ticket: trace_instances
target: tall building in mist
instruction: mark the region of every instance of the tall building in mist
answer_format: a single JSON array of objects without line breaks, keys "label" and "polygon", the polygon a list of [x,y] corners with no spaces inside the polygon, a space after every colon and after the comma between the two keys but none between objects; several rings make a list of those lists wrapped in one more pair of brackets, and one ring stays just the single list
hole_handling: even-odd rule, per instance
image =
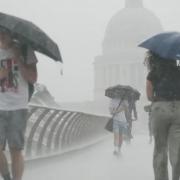
[{"label": "tall building in mist", "polygon": [[107,27],[102,45],[102,54],[95,57],[94,66],[94,83],[94,90],[95,100],[98,101],[104,99],[104,92],[107,87],[118,84],[128,84],[136,88],[142,92],[144,91],[145,75],[145,68],[143,64],[144,54],[145,51],[136,46],[141,42],[151,36],[162,31],[163,30],[159,19],[149,10],[144,7],[142,0],[125,0],[125,7],[115,14],[110,20]]}]

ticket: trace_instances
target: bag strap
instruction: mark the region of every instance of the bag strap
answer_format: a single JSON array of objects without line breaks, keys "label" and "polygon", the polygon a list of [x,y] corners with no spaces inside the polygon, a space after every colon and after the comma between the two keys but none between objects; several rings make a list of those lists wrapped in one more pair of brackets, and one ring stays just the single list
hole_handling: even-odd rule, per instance
[{"label": "bag strap", "polygon": [[[120,101],[118,105],[119,106],[117,106],[115,111],[119,108],[122,103],[124,99],[125,95],[124,95],[122,99]],[[114,117],[116,113],[111,117],[113,118]]]}]

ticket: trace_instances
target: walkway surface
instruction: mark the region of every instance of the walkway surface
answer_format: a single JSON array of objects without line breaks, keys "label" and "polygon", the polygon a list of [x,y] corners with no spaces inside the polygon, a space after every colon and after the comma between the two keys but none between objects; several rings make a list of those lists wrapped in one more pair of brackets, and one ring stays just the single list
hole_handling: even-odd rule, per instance
[{"label": "walkway surface", "polygon": [[123,144],[122,154],[123,155],[119,158],[114,157],[112,151],[113,151],[112,140],[111,136],[102,142],[92,146],[73,152],[67,153],[63,155],[51,158],[52,159],[45,159],[31,163],[31,162],[26,163],[26,168],[24,176],[24,180],[87,180],[153,180],[152,158],[153,144],[148,144],[148,135],[136,135],[130,145]]}]

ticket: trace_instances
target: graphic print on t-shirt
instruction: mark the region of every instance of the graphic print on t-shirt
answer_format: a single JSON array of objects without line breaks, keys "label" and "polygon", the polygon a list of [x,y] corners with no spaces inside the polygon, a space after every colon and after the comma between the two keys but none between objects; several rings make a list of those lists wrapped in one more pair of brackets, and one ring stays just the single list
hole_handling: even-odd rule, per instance
[{"label": "graphic print on t-shirt", "polygon": [[18,66],[17,62],[13,59],[4,59],[0,61],[0,70],[7,70],[8,72],[8,76],[0,80],[0,91],[3,92],[17,92],[18,84]]}]

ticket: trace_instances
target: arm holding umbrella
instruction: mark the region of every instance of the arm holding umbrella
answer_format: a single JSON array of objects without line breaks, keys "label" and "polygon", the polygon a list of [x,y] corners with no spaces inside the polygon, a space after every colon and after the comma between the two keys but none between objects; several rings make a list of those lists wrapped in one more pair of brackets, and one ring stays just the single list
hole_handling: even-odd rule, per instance
[{"label": "arm holding umbrella", "polygon": [[25,64],[20,61],[18,61],[20,69],[21,72],[24,79],[28,82],[32,84],[34,84],[37,80],[37,71],[36,64]]},{"label": "arm holding umbrella", "polygon": [[129,125],[131,121],[131,116],[128,106],[129,105],[125,106],[125,116],[128,123]]},{"label": "arm holding umbrella", "polygon": [[14,46],[13,51],[14,49],[15,54],[15,58],[17,61],[21,72],[24,79],[28,82],[32,84],[34,84],[37,80],[37,66],[36,68],[37,59],[35,55],[33,50],[29,47],[27,49],[27,55],[28,61],[25,61],[22,55],[21,49],[18,47]]},{"label": "arm holding umbrella", "polygon": [[37,59],[34,52],[31,48],[26,45],[22,47],[21,48],[21,58],[17,59],[19,60],[18,62],[21,73],[23,77],[28,83],[28,100],[30,101],[31,98],[34,91],[34,84],[37,80],[37,66],[36,68]]},{"label": "arm holding umbrella", "polygon": [[133,105],[133,111],[134,119],[132,120],[137,120],[138,118],[136,107],[136,103],[135,105],[136,102],[134,100]]},{"label": "arm holding umbrella", "polygon": [[137,114],[135,100],[131,98],[128,99],[128,103],[129,115],[130,113],[129,117],[129,121],[137,120]]},{"label": "arm holding umbrella", "polygon": [[115,103],[116,99],[111,99],[110,102],[109,107],[109,111],[111,115],[115,115],[117,110],[117,106],[116,105],[118,104]]}]

